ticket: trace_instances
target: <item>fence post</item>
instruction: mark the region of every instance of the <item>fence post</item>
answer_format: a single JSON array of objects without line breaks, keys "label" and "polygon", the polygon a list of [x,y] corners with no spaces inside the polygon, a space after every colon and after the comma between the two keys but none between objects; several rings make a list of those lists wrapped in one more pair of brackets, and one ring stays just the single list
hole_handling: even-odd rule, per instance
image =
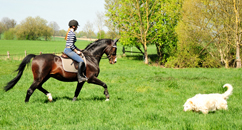
[{"label": "fence post", "polygon": [[123,45],[122,53],[123,51],[123,56],[125,56],[125,47]]},{"label": "fence post", "polygon": [[10,58],[10,54],[8,50],[7,53],[8,58]]},{"label": "fence post", "polygon": [[25,58],[27,55],[27,51],[25,49]]}]

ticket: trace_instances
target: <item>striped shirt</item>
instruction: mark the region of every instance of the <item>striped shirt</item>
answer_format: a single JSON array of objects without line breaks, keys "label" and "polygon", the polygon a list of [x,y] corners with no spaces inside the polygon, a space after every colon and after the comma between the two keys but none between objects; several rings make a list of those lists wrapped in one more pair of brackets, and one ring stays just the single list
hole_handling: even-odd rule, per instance
[{"label": "striped shirt", "polygon": [[74,32],[72,28],[68,33],[67,39],[66,42],[66,46],[67,48],[71,48],[72,50],[76,49],[75,43],[76,41],[76,37]]}]

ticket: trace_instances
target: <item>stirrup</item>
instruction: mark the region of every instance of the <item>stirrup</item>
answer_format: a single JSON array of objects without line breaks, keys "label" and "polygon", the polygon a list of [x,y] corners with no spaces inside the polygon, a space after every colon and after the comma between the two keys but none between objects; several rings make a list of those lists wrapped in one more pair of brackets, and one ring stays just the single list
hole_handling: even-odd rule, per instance
[{"label": "stirrup", "polygon": [[78,82],[80,83],[84,81],[87,81],[88,80],[85,75],[79,75],[78,73]]}]

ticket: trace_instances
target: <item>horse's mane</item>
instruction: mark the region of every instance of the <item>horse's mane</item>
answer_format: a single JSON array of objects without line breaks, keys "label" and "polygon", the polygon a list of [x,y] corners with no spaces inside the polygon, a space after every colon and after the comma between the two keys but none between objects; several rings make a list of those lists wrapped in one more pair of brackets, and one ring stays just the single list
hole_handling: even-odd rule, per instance
[{"label": "horse's mane", "polygon": [[[92,49],[98,47],[96,46],[101,46],[105,43],[109,41],[110,41],[112,40],[110,39],[99,39],[95,41],[94,42],[89,44],[84,50],[94,50]],[[110,43],[111,43],[112,42],[110,42]]]}]

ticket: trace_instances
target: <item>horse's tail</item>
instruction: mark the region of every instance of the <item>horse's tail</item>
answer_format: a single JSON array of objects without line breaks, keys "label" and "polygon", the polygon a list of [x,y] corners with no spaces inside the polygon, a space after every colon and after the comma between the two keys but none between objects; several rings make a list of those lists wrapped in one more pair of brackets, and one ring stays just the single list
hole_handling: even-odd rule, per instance
[{"label": "horse's tail", "polygon": [[25,67],[29,62],[30,64],[31,59],[37,55],[31,54],[30,54],[26,56],[23,60],[19,66],[17,70],[14,71],[18,71],[18,73],[16,77],[9,82],[7,84],[4,88],[5,91],[7,91],[14,87],[14,85],[18,82],[22,75]]}]

